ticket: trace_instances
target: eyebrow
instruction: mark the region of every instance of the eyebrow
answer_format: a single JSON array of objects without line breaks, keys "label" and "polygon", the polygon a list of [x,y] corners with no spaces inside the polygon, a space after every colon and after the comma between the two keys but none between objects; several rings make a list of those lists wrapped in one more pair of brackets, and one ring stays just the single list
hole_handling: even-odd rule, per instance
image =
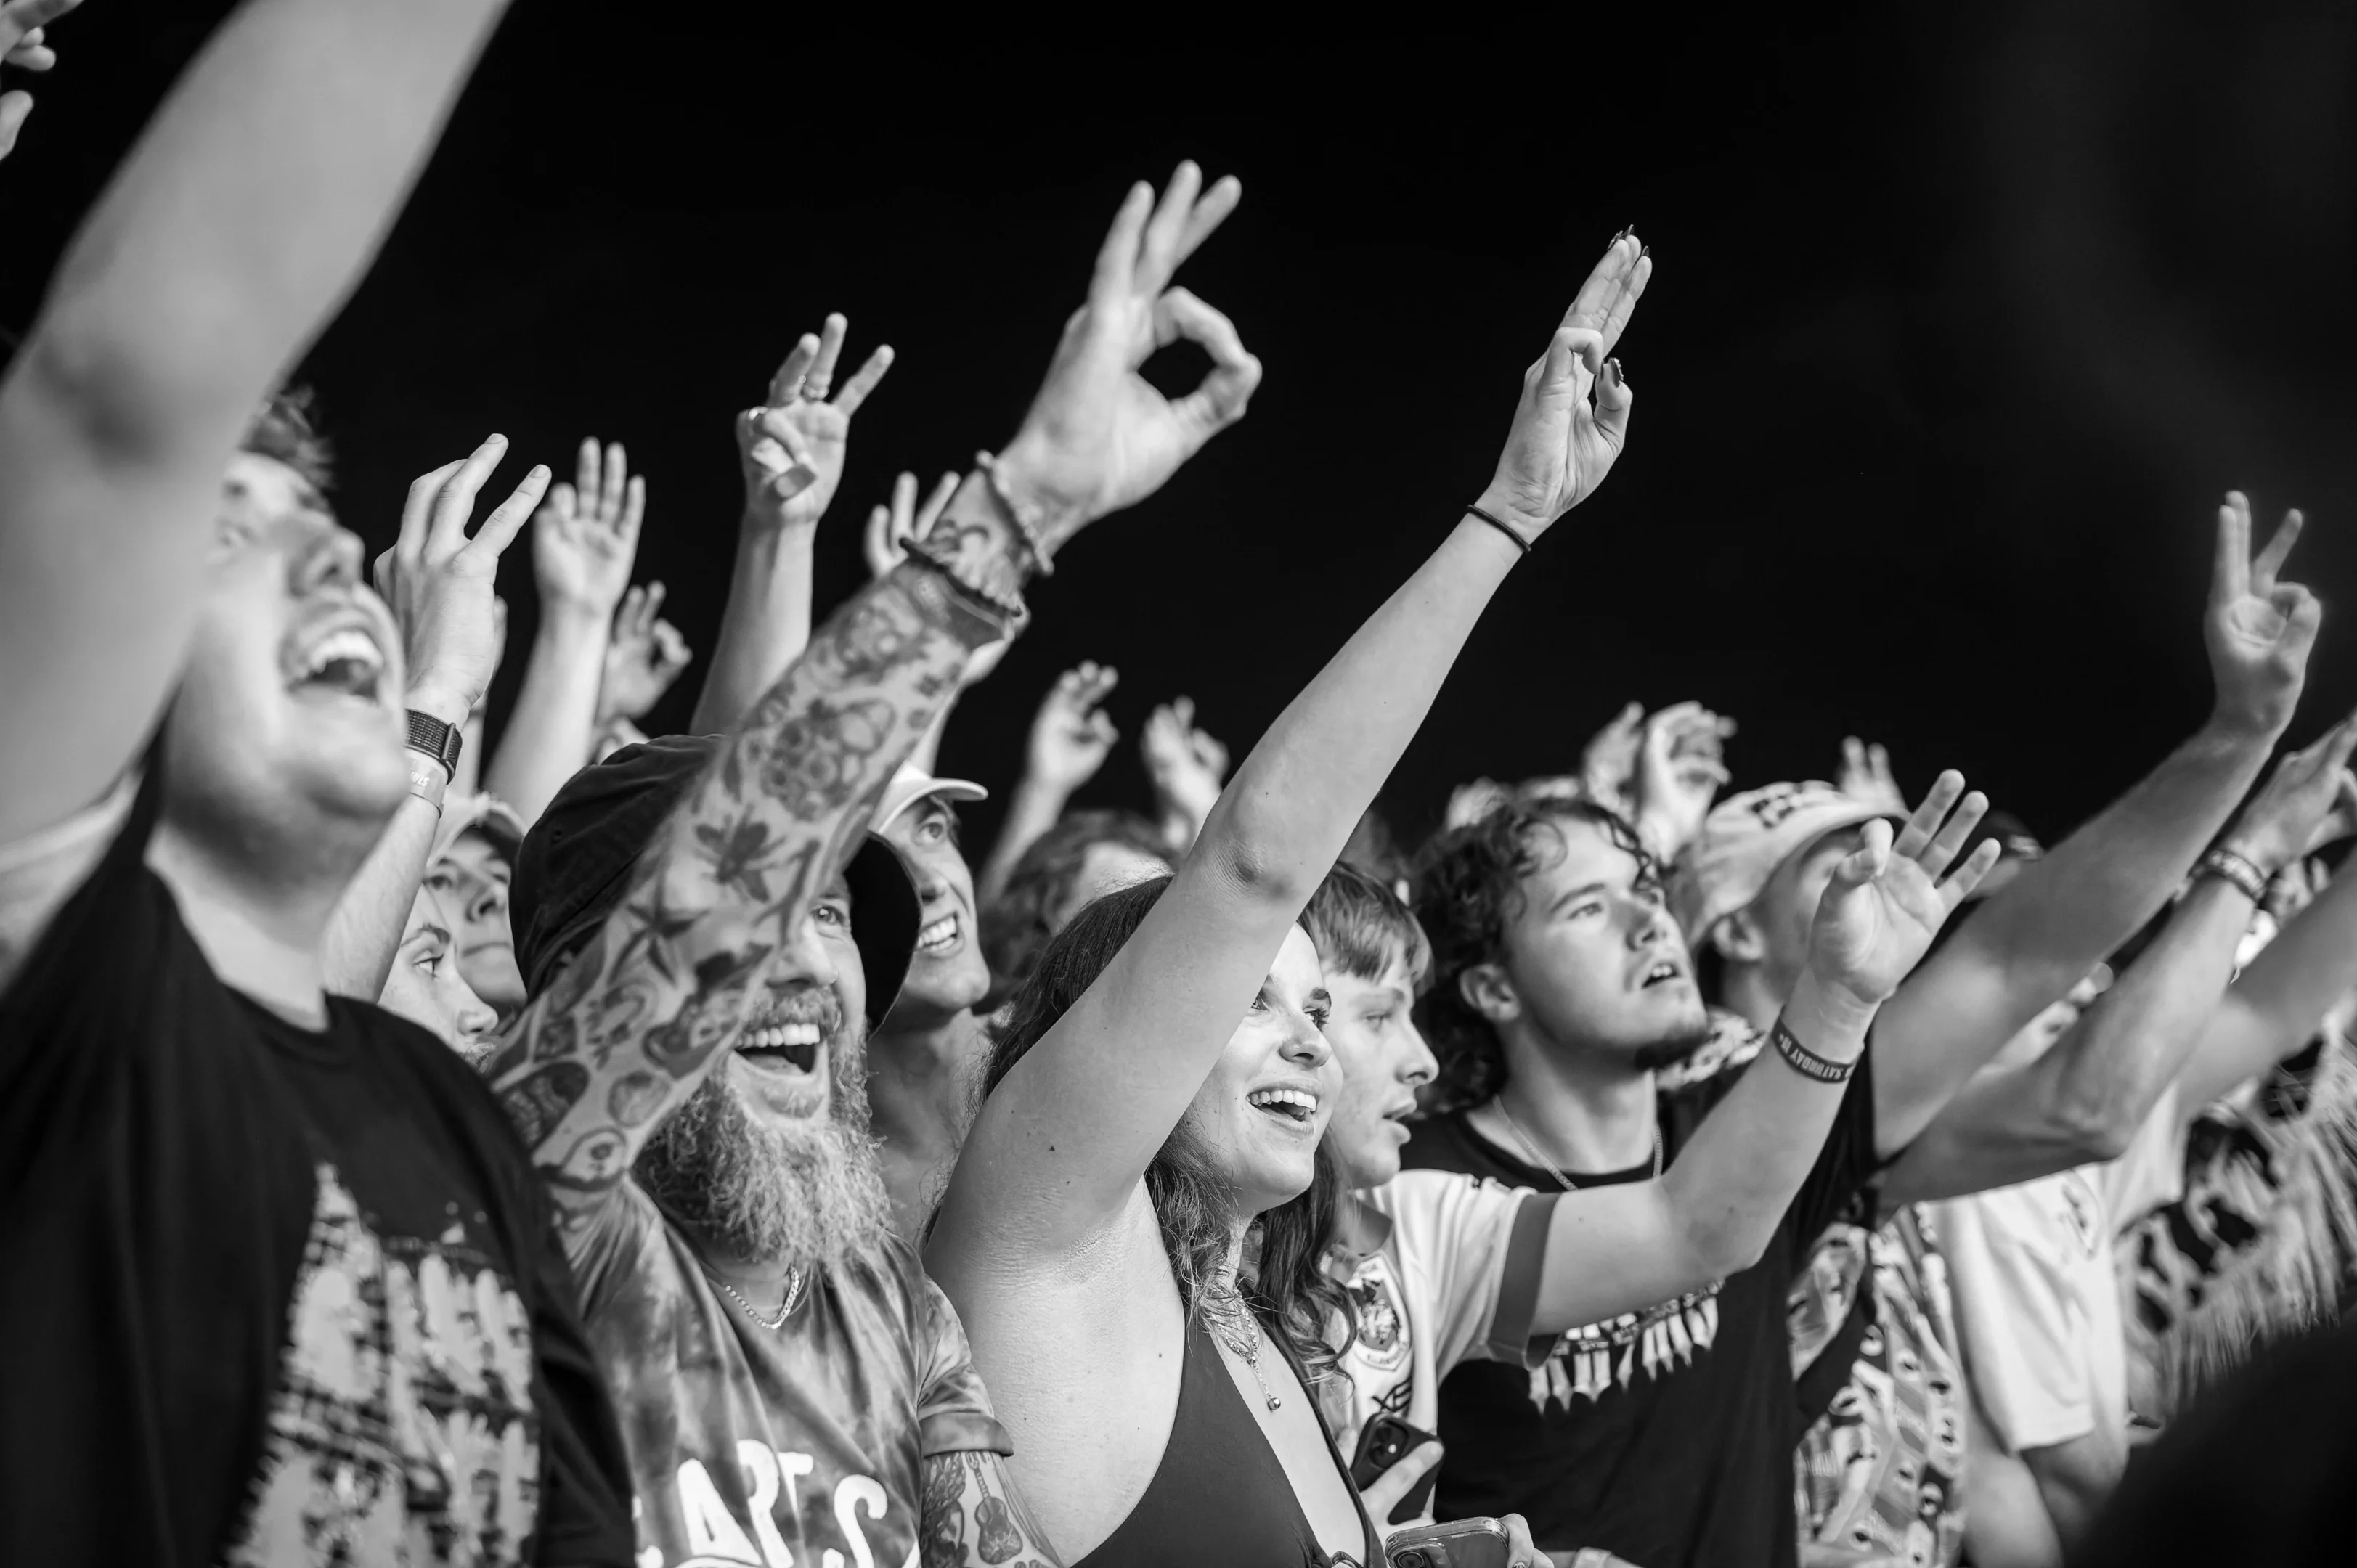
[{"label": "eyebrow", "polygon": [[1558,912],[1566,905],[1579,898],[1605,891],[1609,886],[1603,880],[1597,880],[1568,890],[1551,902],[1549,908],[1551,913]]},{"label": "eyebrow", "polygon": [[446,946],[452,942],[449,931],[443,928],[432,925],[425,925],[418,928],[404,940],[404,947],[417,944],[422,939],[429,942],[437,942]]}]

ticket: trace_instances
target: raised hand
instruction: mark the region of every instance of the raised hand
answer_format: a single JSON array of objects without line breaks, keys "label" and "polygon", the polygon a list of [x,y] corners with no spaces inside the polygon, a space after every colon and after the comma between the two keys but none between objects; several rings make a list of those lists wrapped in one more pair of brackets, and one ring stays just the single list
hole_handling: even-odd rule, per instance
[{"label": "raised hand", "polygon": [[944,472],[920,507],[917,501],[918,480],[913,473],[904,471],[897,478],[890,505],[879,504],[871,510],[864,542],[866,557],[872,578],[881,578],[904,560],[909,540],[926,535],[956,491],[961,476],[954,472]]},{"label": "raised hand", "polygon": [[1864,843],[1837,864],[1819,905],[1810,936],[1808,969],[1820,983],[1841,990],[1866,1007],[1876,1006],[1889,996],[1921,960],[1939,929],[1994,865],[2001,851],[1994,841],[1984,843],[1943,882],[1942,877],[1987,811],[1987,799],[1977,791],[1966,795],[1963,776],[1952,770],[1943,772],[1894,841],[1889,822],[1878,819],[1864,825]]},{"label": "raised hand", "polygon": [[1039,707],[1029,736],[1027,768],[1030,779],[1068,797],[1095,776],[1118,737],[1118,731],[1101,705],[1118,682],[1116,670],[1085,661],[1060,676]]},{"label": "raised hand", "polygon": [[2229,725],[2265,734],[2278,734],[2289,722],[2297,703],[2322,613],[2318,599],[2304,587],[2279,580],[2278,573],[2302,530],[2302,513],[2291,510],[2255,557],[2251,554],[2252,514],[2246,496],[2230,490],[2220,508],[2212,581],[2204,621],[2204,637],[2213,673],[2217,716]]},{"label": "raised hand", "polygon": [[1583,752],[1580,778],[1586,792],[1594,800],[1628,812],[1633,790],[1640,746],[1644,729],[1644,711],[1640,703],[1632,701],[1590,739]]},{"label": "raised hand", "polygon": [[1735,722],[1711,712],[1697,703],[1686,702],[1661,710],[1645,721],[1633,792],[1634,812],[1649,848],[1666,862],[1699,833],[1716,796],[1731,777],[1723,761],[1723,742],[1736,732]]},{"label": "raised hand", "polygon": [[[1168,286],[1174,272],[1232,210],[1241,198],[1241,185],[1231,176],[1202,190],[1200,171],[1191,160],[1178,166],[1158,204],[1146,183],[1132,186],[1098,254],[1086,302],[1068,322],[1048,372],[1019,432],[1002,455],[1002,473],[1018,502],[1037,509],[1042,543],[1050,549],[1100,516],[1143,500],[1214,435],[1241,418],[1263,372],[1226,317],[1185,289]],[[1209,351],[1213,368],[1193,392],[1168,401],[1137,372],[1155,350],[1185,338]]]},{"label": "raised hand", "polygon": [[888,346],[879,346],[844,386],[829,396],[848,326],[842,314],[829,314],[819,335],[803,334],[772,379],[764,406],[747,410],[737,415],[737,432],[745,484],[747,522],[780,529],[813,529],[832,499],[843,476],[851,419],[889,370],[895,354]]},{"label": "raised hand", "polygon": [[494,435],[467,458],[439,467],[412,483],[396,543],[373,563],[374,582],[402,627],[409,677],[409,704],[455,725],[471,710],[495,673],[504,627],[492,588],[500,554],[511,543],[548,488],[551,476],[546,466],[534,465],[511,496],[487,517],[470,540],[466,532],[479,490],[508,451],[506,437]]},{"label": "raised hand", "polygon": [[646,501],[643,478],[628,474],[625,449],[618,442],[601,449],[594,438],[584,440],[577,456],[576,483],[554,485],[535,518],[533,549],[535,578],[544,614],[555,609],[576,610],[602,623],[611,618],[629,587]]},{"label": "raised hand", "polygon": [[1141,737],[1141,755],[1157,800],[1168,811],[1183,814],[1190,825],[1190,834],[1207,818],[1219,795],[1227,773],[1229,757],[1225,746],[1194,725],[1194,703],[1183,695],[1153,710]]},{"label": "raised hand", "polygon": [[1886,748],[1878,744],[1867,744],[1853,736],[1843,741],[1843,758],[1835,781],[1838,789],[1854,799],[1885,808],[1897,814],[1904,815],[1909,809],[1892,771]]},{"label": "raised hand", "polygon": [[605,660],[596,716],[600,731],[616,719],[639,720],[653,706],[692,661],[692,651],[676,628],[657,617],[665,594],[664,585],[659,581],[645,587],[632,586],[627,591],[614,621]]},{"label": "raised hand", "polygon": [[1493,478],[1478,504],[1512,528],[1527,544],[1561,516],[1595,492],[1623,445],[1633,399],[1612,353],[1651,275],[1651,260],[1632,231],[1616,238],[1577,295],[1544,354],[1527,370],[1514,421]]},{"label": "raised hand", "polygon": [[2327,819],[2343,807],[2356,783],[2347,767],[2352,749],[2357,749],[2357,717],[2343,720],[2305,749],[2286,755],[2238,816],[2221,843],[2271,875],[2310,850]]},{"label": "raised hand", "polygon": [[[75,8],[81,0],[16,0],[0,6],[0,65],[38,72],[45,72],[56,65],[56,52],[46,44],[44,27]],[[35,104],[30,93],[18,90],[0,92],[0,159],[12,152],[17,134]]]}]

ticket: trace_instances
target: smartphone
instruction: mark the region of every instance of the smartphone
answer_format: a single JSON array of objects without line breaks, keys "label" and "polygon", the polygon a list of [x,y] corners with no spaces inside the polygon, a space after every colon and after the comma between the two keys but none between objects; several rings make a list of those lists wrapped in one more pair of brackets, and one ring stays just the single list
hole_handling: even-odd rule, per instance
[{"label": "smartphone", "polygon": [[[1408,1453],[1426,1443],[1437,1441],[1435,1436],[1392,1414],[1379,1414],[1364,1425],[1350,1472],[1353,1485],[1362,1491]],[[1394,1510],[1387,1523],[1401,1523],[1416,1519],[1424,1512],[1437,1479],[1437,1468],[1421,1478]]]},{"label": "smartphone", "polygon": [[1496,1519],[1468,1519],[1399,1531],[1390,1536],[1385,1549],[1389,1568],[1509,1568],[1511,1541],[1505,1527]]}]

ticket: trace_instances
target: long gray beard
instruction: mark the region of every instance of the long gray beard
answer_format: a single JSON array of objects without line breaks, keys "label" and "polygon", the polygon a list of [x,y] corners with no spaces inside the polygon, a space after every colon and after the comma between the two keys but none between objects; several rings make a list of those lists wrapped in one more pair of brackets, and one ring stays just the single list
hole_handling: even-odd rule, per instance
[{"label": "long gray beard", "polygon": [[751,1117],[719,1069],[654,1133],[633,1167],[640,1184],[671,1219],[717,1249],[747,1261],[775,1261],[833,1269],[878,1253],[891,1230],[892,1213],[876,1141],[869,1133],[864,1045],[856,1038],[829,1051],[836,1065],[830,1118],[783,1129]]}]

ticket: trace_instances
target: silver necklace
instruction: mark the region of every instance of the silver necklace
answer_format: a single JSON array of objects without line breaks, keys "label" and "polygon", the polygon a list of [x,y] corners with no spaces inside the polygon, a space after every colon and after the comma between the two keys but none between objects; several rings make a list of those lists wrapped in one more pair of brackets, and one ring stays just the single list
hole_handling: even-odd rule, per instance
[{"label": "silver necklace", "polygon": [[760,1327],[773,1331],[781,1328],[801,1300],[807,1276],[803,1267],[797,1265],[789,1270],[783,1300],[773,1317],[765,1317],[750,1302],[726,1281],[706,1270],[707,1277],[737,1304],[748,1317]]},{"label": "silver necklace", "polygon": [[[1495,1096],[1491,1102],[1496,1110],[1531,1165],[1550,1174],[1567,1193],[1578,1190],[1576,1185],[1565,1176],[1560,1169],[1544,1159],[1505,1106],[1501,1096]],[[1652,1130],[1652,1176],[1658,1180],[1663,1168],[1663,1144],[1659,1124],[1657,1120]]]},{"label": "silver necklace", "polygon": [[1206,1320],[1227,1348],[1245,1362],[1270,1411],[1280,1409],[1282,1398],[1271,1391],[1260,1369],[1261,1328],[1257,1319],[1236,1289],[1216,1281],[1202,1287],[1197,1294]]}]

